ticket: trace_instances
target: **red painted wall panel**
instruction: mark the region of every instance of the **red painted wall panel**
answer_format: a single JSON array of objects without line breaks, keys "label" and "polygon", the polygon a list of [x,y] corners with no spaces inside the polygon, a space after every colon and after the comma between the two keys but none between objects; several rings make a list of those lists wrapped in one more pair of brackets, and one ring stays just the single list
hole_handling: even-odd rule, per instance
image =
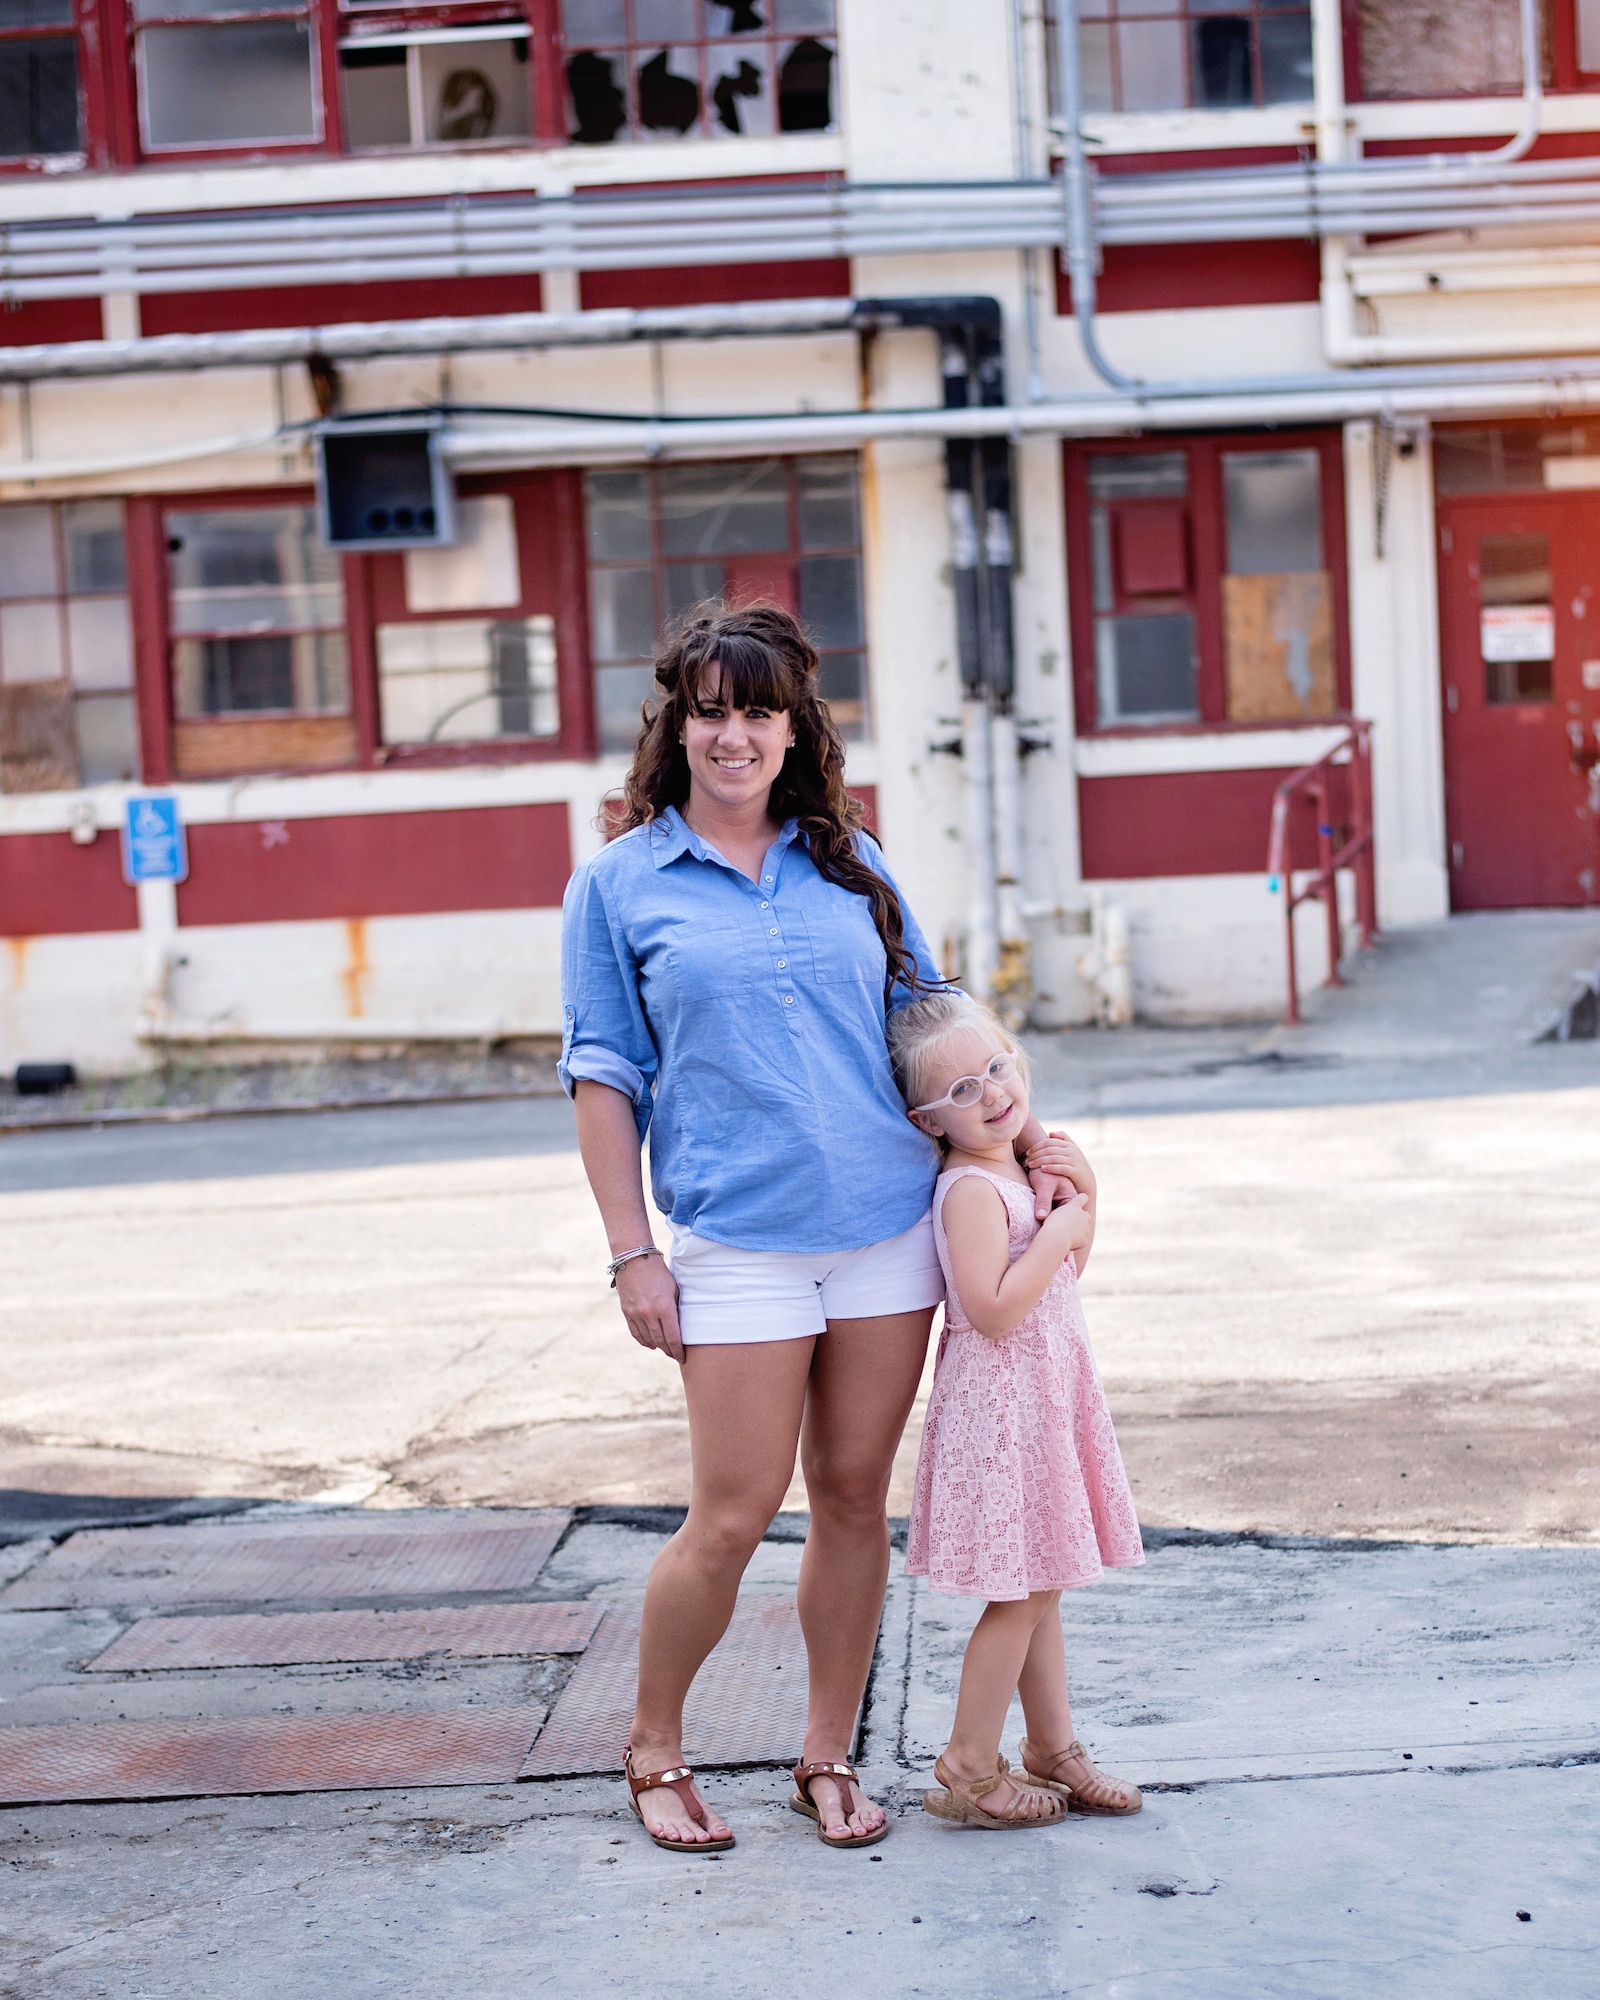
[{"label": "red painted wall panel", "polygon": [[[1274,792],[1290,771],[1282,769],[1168,773],[1080,779],[1078,787],[1084,879],[1092,880],[1221,874],[1265,874]],[[1315,865],[1315,823],[1309,804],[1298,808],[1291,825],[1293,863],[1297,868]]]},{"label": "red painted wall panel", "polygon": [[[1097,289],[1097,306],[1105,312],[1316,302],[1320,296],[1320,254],[1315,243],[1271,240],[1214,244],[1107,245]],[[1071,315],[1070,282],[1057,258],[1057,313]]]},{"label": "red painted wall panel", "polygon": [[464,316],[539,311],[542,304],[541,280],[536,273],[518,276],[296,286],[271,289],[182,294],[149,294],[140,299],[143,334],[194,333],[457,315]]},{"label": "red painted wall panel", "polygon": [[567,806],[554,803],[456,811],[432,811],[194,826],[189,831],[190,877],[178,890],[179,921],[184,925],[231,924],[558,906],[571,868]]},{"label": "red painted wall panel", "polygon": [[850,261],[841,259],[774,263],[589,271],[580,275],[580,298],[583,309],[664,307],[797,298],[848,297],[851,292]]},{"label": "red painted wall panel", "polygon": [[22,346],[60,341],[99,340],[104,333],[100,300],[96,297],[32,301],[0,306],[0,347]]},{"label": "red painted wall panel", "polygon": [[90,845],[75,845],[66,833],[20,834],[0,838],[0,936],[12,938],[131,930],[138,926],[136,894],[122,879],[119,840],[113,833],[102,831]]}]

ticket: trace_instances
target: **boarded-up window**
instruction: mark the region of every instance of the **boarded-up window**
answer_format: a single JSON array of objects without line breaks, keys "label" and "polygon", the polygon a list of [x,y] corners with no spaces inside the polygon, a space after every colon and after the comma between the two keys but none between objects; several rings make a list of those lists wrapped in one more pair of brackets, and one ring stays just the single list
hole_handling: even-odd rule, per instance
[{"label": "boarded-up window", "polygon": [[[1522,87],[1520,0],[1362,0],[1360,11],[1361,84],[1366,98],[1429,98],[1517,91]],[[1545,70],[1549,81],[1548,22],[1547,15]]]},{"label": "boarded-up window", "polygon": [[1223,578],[1224,650],[1228,720],[1242,722],[1300,720],[1333,714],[1337,704],[1331,584],[1322,559],[1319,454],[1313,450],[1225,453],[1222,458],[1227,568]]}]

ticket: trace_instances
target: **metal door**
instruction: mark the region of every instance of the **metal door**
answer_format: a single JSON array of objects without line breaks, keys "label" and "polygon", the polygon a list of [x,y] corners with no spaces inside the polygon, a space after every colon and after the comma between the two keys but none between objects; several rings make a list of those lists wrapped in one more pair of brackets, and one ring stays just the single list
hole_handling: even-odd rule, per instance
[{"label": "metal door", "polygon": [[1452,907],[1458,910],[1600,903],[1600,499],[1564,493],[1442,502],[1439,508],[1446,811]]}]

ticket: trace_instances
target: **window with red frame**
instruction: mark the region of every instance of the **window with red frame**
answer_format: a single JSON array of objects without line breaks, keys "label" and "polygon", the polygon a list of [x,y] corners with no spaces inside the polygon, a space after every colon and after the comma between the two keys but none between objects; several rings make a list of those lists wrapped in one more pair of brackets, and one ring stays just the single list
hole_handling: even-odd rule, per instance
[{"label": "window with red frame", "polygon": [[1135,444],[1068,448],[1069,572],[1080,725],[1100,729],[1310,721],[1342,713],[1349,703],[1343,577],[1342,492],[1336,439],[1304,436],[1268,439],[1142,440]]},{"label": "window with red frame", "polygon": [[837,43],[834,0],[561,0],[564,68],[574,143],[604,146],[618,140],[826,131],[835,125]]},{"label": "window with red frame", "polygon": [[83,122],[72,0],[0,0],[0,158],[13,160],[76,154],[83,150]]},{"label": "window with red frame", "polygon": [[[1229,108],[1310,101],[1314,93],[1309,0],[1082,0],[1079,11],[1079,47],[1086,110],[1137,113],[1189,108]],[[1046,9],[1047,39],[1052,51],[1051,86],[1054,90],[1054,6]]]}]

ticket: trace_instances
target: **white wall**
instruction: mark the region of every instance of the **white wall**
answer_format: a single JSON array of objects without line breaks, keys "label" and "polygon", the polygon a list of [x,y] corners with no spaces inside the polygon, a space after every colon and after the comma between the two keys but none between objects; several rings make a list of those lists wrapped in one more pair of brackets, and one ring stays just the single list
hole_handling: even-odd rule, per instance
[{"label": "white wall", "polygon": [[1375,845],[1380,925],[1415,924],[1443,919],[1450,911],[1445,838],[1434,496],[1430,445],[1424,436],[1409,457],[1393,457],[1383,557],[1375,550],[1374,425],[1362,422],[1345,427],[1345,459],[1354,709],[1373,723]]}]

